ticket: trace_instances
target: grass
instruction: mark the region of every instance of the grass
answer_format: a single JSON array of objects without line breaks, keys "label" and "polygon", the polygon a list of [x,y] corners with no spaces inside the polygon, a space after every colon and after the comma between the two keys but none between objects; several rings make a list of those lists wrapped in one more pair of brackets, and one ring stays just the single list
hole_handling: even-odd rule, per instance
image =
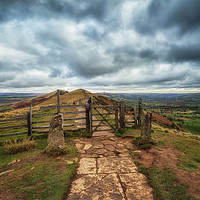
[{"label": "grass", "polygon": [[5,105],[6,106],[1,106],[0,109],[0,111],[8,110],[12,108],[11,106]]},{"label": "grass", "polygon": [[156,167],[148,169],[144,167],[141,170],[140,168],[140,172],[143,172],[148,178],[149,183],[154,190],[153,189],[155,199],[158,200],[195,200],[195,198],[194,198],[189,195],[188,194],[188,188],[186,184],[182,184],[177,178],[174,172],[171,170],[167,168],[165,168],[161,170],[157,169]]},{"label": "grass", "polygon": [[138,167],[138,171],[146,176],[148,180],[148,184],[153,188],[153,192],[154,198],[156,200],[198,200],[189,195],[188,187],[187,184],[185,184],[181,183],[177,177],[175,172],[168,168],[159,169],[156,167],[149,168],[146,166],[142,165],[137,160],[136,162],[135,157],[138,154],[131,151],[129,152],[134,160],[134,162]]},{"label": "grass", "polygon": [[157,144],[156,143],[154,140],[150,139],[151,140],[144,139],[140,137],[136,137],[135,139],[134,137],[133,144],[134,144],[138,146],[140,150],[141,149],[148,150],[149,149],[153,146]]},{"label": "grass", "polygon": [[115,132],[115,136],[122,137],[131,136],[136,137],[140,135],[140,129],[136,127],[132,127],[134,128],[129,128],[125,129],[121,130],[123,129],[119,129],[119,131]]},{"label": "grass", "polygon": [[15,179],[10,182],[10,181],[6,184],[8,188],[12,188],[12,191],[18,199],[41,199],[45,199],[60,200],[66,192],[70,182],[70,180],[74,174],[76,169],[76,164],[74,163],[70,165],[66,165],[66,169],[59,173],[59,169],[61,165],[61,163],[57,162],[56,161],[52,159],[48,159],[43,163],[38,163],[30,165],[24,169],[21,170],[17,172],[16,177],[20,177],[21,180]]},{"label": "grass", "polygon": [[200,135],[200,119],[197,119],[193,120],[185,121],[183,125],[183,128],[188,131],[192,133],[193,134]]},{"label": "grass", "polygon": [[[20,152],[17,154],[9,155],[5,153],[3,146],[0,146],[0,170],[7,173],[0,176],[0,182],[2,183],[2,187],[0,189],[0,193],[4,193],[2,192],[10,190],[15,196],[18,200],[25,199],[29,200],[36,199],[44,199],[60,200],[64,195],[67,191],[71,179],[74,175],[76,171],[78,158],[76,148],[73,144],[75,143],[72,138],[66,140],[70,140],[67,146],[70,151],[67,155],[61,155],[58,157],[45,155],[44,151],[47,143],[47,138],[36,138],[37,146],[33,149],[27,152]],[[9,170],[13,170],[13,171],[9,173]]]},{"label": "grass", "polygon": [[180,160],[179,167],[184,170],[189,171],[193,171],[200,170],[200,141],[195,140],[193,139],[182,137],[177,140],[174,140],[173,143],[176,147],[179,150],[185,154],[179,157]]},{"label": "grass", "polygon": [[167,117],[175,123],[177,124],[185,130],[191,133],[196,135],[200,135],[200,115],[198,110],[194,111],[179,112],[177,111],[173,113],[164,113]]},{"label": "grass", "polygon": [[179,163],[178,167],[183,170],[191,172],[191,171],[195,171],[200,173],[200,141],[191,137],[186,135],[187,136],[175,135],[173,132],[169,131],[168,132],[163,129],[163,130],[156,128],[158,129],[154,129],[154,133],[152,133],[152,137],[157,141],[157,146],[168,147],[167,143],[168,144],[170,143],[181,152],[183,153],[182,155],[178,157],[179,161]]}]

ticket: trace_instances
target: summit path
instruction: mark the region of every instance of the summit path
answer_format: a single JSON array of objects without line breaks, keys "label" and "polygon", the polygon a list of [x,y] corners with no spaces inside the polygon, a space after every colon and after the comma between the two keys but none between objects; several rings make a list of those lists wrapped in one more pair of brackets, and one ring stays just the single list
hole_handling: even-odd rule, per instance
[{"label": "summit path", "polygon": [[111,133],[99,134],[95,136],[95,132],[93,138],[82,138],[76,140],[76,146],[80,155],[80,161],[78,170],[75,179],[72,183],[70,191],[67,200],[112,200],[114,199],[119,200],[153,200],[152,189],[148,186],[147,181],[145,176],[138,172],[137,168],[132,160],[129,154],[127,149],[134,149],[131,143],[132,139],[128,138],[125,139],[116,137]]}]

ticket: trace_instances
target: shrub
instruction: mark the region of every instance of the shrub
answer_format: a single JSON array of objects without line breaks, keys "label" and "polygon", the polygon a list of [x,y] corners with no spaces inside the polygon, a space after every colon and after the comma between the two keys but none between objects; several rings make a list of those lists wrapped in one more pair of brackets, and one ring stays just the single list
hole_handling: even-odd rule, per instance
[{"label": "shrub", "polygon": [[37,145],[35,141],[30,139],[31,138],[25,138],[21,141],[17,140],[18,139],[10,140],[4,143],[5,152],[9,154],[14,154],[19,152],[26,151],[36,146]]},{"label": "shrub", "polygon": [[157,143],[151,139],[150,140],[146,139],[141,138],[143,137],[137,137],[133,140],[133,144],[137,145],[140,149],[144,149],[148,150],[149,149],[154,145]]}]

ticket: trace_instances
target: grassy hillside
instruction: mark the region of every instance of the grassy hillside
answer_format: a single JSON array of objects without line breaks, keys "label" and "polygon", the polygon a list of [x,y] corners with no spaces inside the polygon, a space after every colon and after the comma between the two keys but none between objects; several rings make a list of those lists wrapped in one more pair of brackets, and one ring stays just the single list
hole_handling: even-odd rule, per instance
[{"label": "grassy hillside", "polygon": [[[55,91],[50,93],[33,98],[24,100],[17,103],[13,105],[12,109],[0,113],[0,120],[8,119],[13,118],[17,115],[26,115],[29,110],[29,106],[32,101],[33,105],[33,114],[44,114],[55,113],[57,112],[56,108],[52,109],[40,109],[40,107],[55,105],[57,105],[57,91]],[[115,101],[103,96],[96,95],[82,89],[79,89],[71,92],[61,91],[60,98],[60,105],[72,105],[74,101],[78,104],[85,105],[90,96],[94,105],[114,105]],[[23,132],[27,132],[27,127],[20,127],[18,128],[0,129],[0,135],[14,134]],[[0,127],[21,126],[23,125],[26,126],[27,122],[25,118],[23,121],[0,122]],[[40,116],[32,118],[33,122],[42,121],[49,121],[53,116]],[[71,107],[72,108],[61,108],[61,112],[72,112],[79,111],[75,108]],[[65,114],[63,119],[76,119],[76,114]],[[49,122],[44,123],[38,123],[33,126],[48,126]],[[65,121],[65,125],[75,123],[75,120]],[[39,131],[48,131],[48,128],[44,128]],[[5,138],[0,138],[0,140],[7,140],[7,138],[3,137]],[[65,129],[73,129],[73,127],[68,127],[70,128],[65,127]],[[23,136],[11,136],[14,137],[25,137]],[[83,116],[84,118],[84,113]],[[84,124],[84,119],[83,122]]]}]

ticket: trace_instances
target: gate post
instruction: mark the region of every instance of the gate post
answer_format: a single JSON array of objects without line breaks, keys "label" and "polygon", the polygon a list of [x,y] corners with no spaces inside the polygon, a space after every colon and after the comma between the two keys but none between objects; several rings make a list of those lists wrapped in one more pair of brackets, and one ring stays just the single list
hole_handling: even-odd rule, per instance
[{"label": "gate post", "polygon": [[115,111],[115,131],[118,130],[118,103],[116,101],[115,106],[116,106]]},{"label": "gate post", "polygon": [[86,130],[89,134],[90,132],[90,106],[87,105],[85,106],[86,110]]},{"label": "gate post", "polygon": [[120,104],[120,128],[123,129],[125,128],[125,112],[124,101],[121,101]]},{"label": "gate post", "polygon": [[136,108],[136,104],[134,107],[134,118],[135,124],[137,127],[138,122],[137,124],[137,119]]},{"label": "gate post", "polygon": [[57,90],[57,113],[60,113],[60,90]]},{"label": "gate post", "polygon": [[92,125],[93,127],[92,122],[92,101],[89,105],[89,111],[90,125],[90,133],[92,133]]}]

